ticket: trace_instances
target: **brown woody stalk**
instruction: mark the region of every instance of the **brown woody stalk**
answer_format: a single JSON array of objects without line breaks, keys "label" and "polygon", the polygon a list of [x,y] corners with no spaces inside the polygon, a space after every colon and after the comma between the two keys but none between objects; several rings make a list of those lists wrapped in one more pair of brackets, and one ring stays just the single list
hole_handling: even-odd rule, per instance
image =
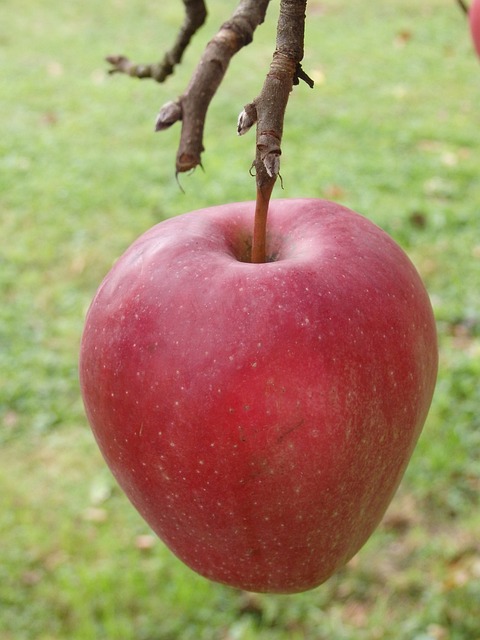
[{"label": "brown woody stalk", "polygon": [[175,101],[168,102],[161,108],[156,121],[156,131],[161,131],[178,121],[182,120],[182,128],[176,162],[177,173],[188,171],[201,164],[201,155],[203,151],[203,135],[207,111],[210,103],[227,70],[231,58],[243,47],[251,42],[256,27],[264,21],[269,0],[241,0],[230,20],[224,23],[218,32],[208,44],[194,72],[186,91]]},{"label": "brown woody stalk", "polygon": [[266,226],[269,203],[275,182],[280,170],[281,144],[285,112],[292,87],[302,79],[313,87],[313,83],[302,69],[300,63],[303,58],[306,0],[282,0],[277,30],[276,49],[260,95],[245,107],[239,118],[238,133],[243,135],[256,121],[256,154],[254,164],[256,177],[257,193],[251,261],[257,263],[266,262]]},{"label": "brown woody stalk", "polygon": [[158,82],[164,82],[167,77],[173,73],[175,66],[181,62],[184,53],[194,35],[198,30],[204,24],[207,14],[206,6],[204,0],[183,0],[185,8],[185,17],[176,39],[174,46],[166,52],[163,58],[160,62],[151,64],[139,64],[131,62],[130,59],[122,55],[115,55],[109,56],[105,59],[112,65],[109,74],[119,73],[123,73],[133,77],[141,79],[150,78]]},{"label": "brown woody stalk", "polygon": [[[238,134],[243,134],[256,123],[256,153],[254,163],[257,191],[252,253],[252,262],[266,262],[266,229],[268,208],[273,188],[280,170],[281,144],[285,111],[292,87],[302,79],[312,88],[313,82],[303,70],[300,63],[303,57],[306,0],[281,0],[277,30],[276,49],[260,95],[245,107],[240,115],[238,123]],[[206,47],[185,92],[175,100],[167,102],[159,111],[155,125],[156,131],[161,131],[181,120],[182,126],[176,161],[176,173],[188,171],[201,164],[201,155],[203,151],[203,136],[206,116],[209,105],[224,76],[232,56],[252,41],[255,29],[264,21],[270,0],[241,0],[230,20],[224,23]],[[153,78],[161,83],[179,62],[191,38],[205,20],[206,9],[204,0],[183,0],[186,12],[185,20],[174,47],[165,56],[163,61],[155,65],[135,65],[123,56],[111,56],[107,59],[113,66],[111,73],[125,73],[138,78]]]}]

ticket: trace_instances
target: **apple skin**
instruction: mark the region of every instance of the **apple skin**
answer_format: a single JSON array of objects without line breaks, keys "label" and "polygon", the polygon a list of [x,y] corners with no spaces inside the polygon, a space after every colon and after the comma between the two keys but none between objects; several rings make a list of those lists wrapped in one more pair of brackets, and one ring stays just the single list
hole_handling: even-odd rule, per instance
[{"label": "apple skin", "polygon": [[364,217],[337,204],[317,199],[272,200],[269,213],[269,263],[246,263],[254,203],[227,204],[178,216],[160,223],[136,240],[105,277],[88,311],[81,345],[80,380],[87,416],[105,460],[129,499],[154,531],[179,558],[203,576],[234,587],[256,592],[291,593],[310,589],[325,581],[360,549],[378,525],[399,484],[429,410],[437,373],[437,346],[434,316],[424,285],[408,257],[388,235]]},{"label": "apple skin", "polygon": [[469,22],[471,34],[472,39],[478,56],[480,56],[480,0],[474,0],[469,9]]}]

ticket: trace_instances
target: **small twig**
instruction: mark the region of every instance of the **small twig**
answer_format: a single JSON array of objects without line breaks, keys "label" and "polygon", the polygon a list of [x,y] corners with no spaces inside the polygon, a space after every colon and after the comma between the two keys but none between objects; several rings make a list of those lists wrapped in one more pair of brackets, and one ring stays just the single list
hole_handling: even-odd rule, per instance
[{"label": "small twig", "polygon": [[109,70],[109,74],[122,73],[140,79],[150,78],[160,83],[165,81],[166,78],[173,73],[175,66],[181,62],[184,53],[194,35],[205,22],[207,14],[206,6],[204,0],[183,0],[185,7],[185,16],[184,21],[179,31],[175,44],[164,56],[163,60],[157,63],[151,64],[137,64],[132,62],[126,57],[122,55],[113,55],[106,58],[113,68]]},{"label": "small twig", "polygon": [[314,88],[314,80],[303,70],[302,65],[298,63],[294,77],[293,82],[294,85],[298,85],[301,80],[305,82],[310,88]]},{"label": "small twig", "polygon": [[256,27],[264,21],[269,0],[240,0],[236,10],[229,21],[225,22],[217,33],[208,44],[194,72],[186,91],[174,102],[169,102],[161,108],[156,120],[155,130],[161,131],[178,121],[182,121],[182,128],[176,162],[176,172],[184,172],[193,169],[201,163],[201,155],[203,151],[203,134],[208,107],[225,74],[231,59],[240,49],[251,42]]}]

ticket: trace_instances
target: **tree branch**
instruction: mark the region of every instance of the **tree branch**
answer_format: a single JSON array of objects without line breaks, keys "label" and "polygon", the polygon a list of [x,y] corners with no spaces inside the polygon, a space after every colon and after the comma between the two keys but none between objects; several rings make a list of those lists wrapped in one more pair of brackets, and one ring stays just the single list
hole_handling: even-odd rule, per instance
[{"label": "tree branch", "polygon": [[[264,262],[266,258],[266,223],[270,199],[280,168],[281,144],[285,112],[291,90],[302,80],[313,88],[313,81],[304,71],[301,66],[304,50],[305,15],[307,0],[281,0],[277,31],[276,48],[260,95],[245,107],[238,119],[238,134],[243,135],[256,123],[256,153],[253,165],[256,176],[257,193],[252,251],[252,262]],[[180,97],[163,105],[157,116],[154,130],[162,131],[181,120],[182,126],[176,161],[176,173],[188,171],[201,164],[201,155],[203,151],[203,135],[208,107],[225,74],[231,59],[240,49],[252,41],[255,29],[264,21],[270,0],[240,0],[230,20],[224,23],[206,47],[185,91]],[[107,59],[115,66],[111,73],[122,72],[139,78],[150,77],[162,82],[180,60],[193,34],[204,22],[206,15],[204,0],[183,0],[186,11],[185,20],[174,47],[159,65],[134,65],[123,55]]]},{"label": "tree branch", "polygon": [[201,154],[203,150],[203,135],[207,111],[210,103],[224,76],[233,55],[252,41],[255,28],[264,21],[269,0],[241,0],[230,20],[224,23],[205,49],[186,90],[176,101],[166,103],[159,111],[155,126],[156,131],[162,131],[178,121],[182,120],[182,128],[176,162],[177,173],[188,171],[201,164]]},{"label": "tree branch", "polygon": [[158,82],[164,82],[167,77],[173,73],[175,66],[181,62],[183,55],[193,36],[204,23],[206,19],[207,12],[204,0],[183,0],[185,7],[185,17],[174,45],[164,56],[163,60],[157,63],[151,64],[139,64],[133,63],[126,57],[122,55],[113,55],[106,58],[113,68],[109,70],[109,74],[122,73],[141,79],[150,78]]},{"label": "tree branch", "polygon": [[300,79],[306,81],[309,86],[313,87],[313,82],[302,69],[300,63],[303,57],[306,0],[281,0],[280,12],[277,29],[276,49],[260,95],[253,102],[246,105],[239,118],[238,133],[243,135],[256,121],[256,154],[253,166],[255,167],[257,194],[252,252],[252,262],[266,262],[266,221],[271,194],[280,169],[280,160],[284,118],[289,96],[294,84],[298,84]]}]

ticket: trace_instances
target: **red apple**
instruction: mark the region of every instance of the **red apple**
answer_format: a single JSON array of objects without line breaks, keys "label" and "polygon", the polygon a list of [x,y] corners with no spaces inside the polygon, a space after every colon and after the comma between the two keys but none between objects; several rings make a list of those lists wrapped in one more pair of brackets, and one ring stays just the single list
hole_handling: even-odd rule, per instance
[{"label": "red apple", "polygon": [[480,56],[480,0],[473,0],[469,10],[469,21],[471,34],[474,45],[478,55]]},{"label": "red apple", "polygon": [[437,369],[436,331],[431,306],[422,281],[409,259],[387,234],[365,218],[337,204],[320,200],[273,200],[269,214],[269,261],[261,265],[248,262],[254,203],[245,202],[204,209],[161,222],[136,240],[105,277],[88,312],[81,346],[80,381],[87,414],[102,453],[127,496],[156,533],[185,564],[210,579],[251,591],[287,593],[306,590],[321,584],[357,552],[378,525],[402,477],[425,420],[432,399]]}]

